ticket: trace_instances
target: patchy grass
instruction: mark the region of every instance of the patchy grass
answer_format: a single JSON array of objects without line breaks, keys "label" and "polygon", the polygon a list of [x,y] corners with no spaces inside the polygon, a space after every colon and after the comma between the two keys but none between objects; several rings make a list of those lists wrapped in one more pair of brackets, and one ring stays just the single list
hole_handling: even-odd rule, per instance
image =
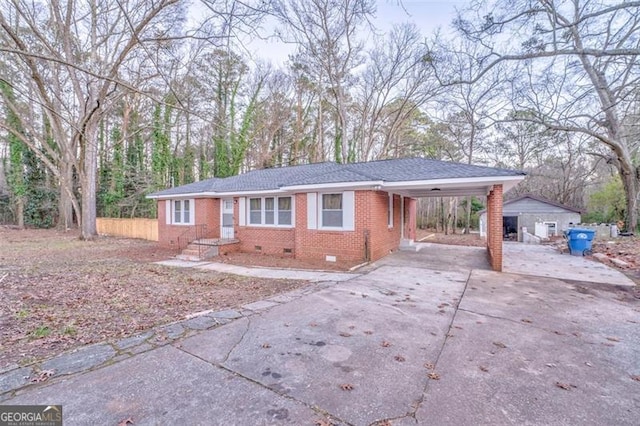
[{"label": "patchy grass", "polygon": [[106,340],[127,337],[158,325],[182,319],[188,314],[209,309],[225,309],[232,308],[306,285],[304,281],[276,280],[242,277],[200,270],[166,267],[150,263],[172,257],[175,253],[159,248],[156,243],[146,241],[114,238],[101,238],[91,242],[79,241],[77,233],[62,233],[52,230],[13,230],[0,227],[0,368],[13,364],[27,364],[84,345]]}]

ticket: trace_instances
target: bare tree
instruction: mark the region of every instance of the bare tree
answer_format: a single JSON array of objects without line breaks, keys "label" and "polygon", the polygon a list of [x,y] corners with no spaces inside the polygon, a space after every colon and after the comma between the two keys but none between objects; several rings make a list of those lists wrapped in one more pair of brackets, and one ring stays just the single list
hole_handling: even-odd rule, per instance
[{"label": "bare tree", "polygon": [[350,85],[354,68],[362,63],[362,40],[358,39],[357,33],[368,21],[375,11],[374,0],[279,0],[274,2],[274,14],[286,25],[286,33],[281,34],[284,39],[298,44],[301,58],[306,58],[308,71],[317,85],[320,106],[326,93],[331,101],[335,112],[336,122],[334,145],[336,161],[343,162],[352,161],[355,154],[353,141],[348,140],[349,115],[348,110],[349,98],[348,89]]},{"label": "bare tree", "polygon": [[516,1],[499,0],[491,2],[476,2],[457,19],[456,26],[463,36],[485,47],[485,51],[477,57],[483,67],[469,82],[477,82],[490,70],[503,63],[512,63],[515,73],[530,76],[525,86],[512,96],[520,101],[516,108],[535,111],[535,116],[526,119],[540,123],[553,131],[581,133],[597,140],[607,148],[607,161],[615,165],[621,177],[625,191],[627,222],[630,229],[636,229],[638,222],[638,198],[640,190],[640,172],[638,159],[640,143],[637,121],[640,60],[640,1],[606,2],[597,0],[531,1]]},{"label": "bare tree", "polygon": [[[34,122],[21,121],[29,136],[17,131],[0,120],[0,126],[13,133],[32,149],[57,177],[61,188],[61,208],[65,228],[72,224],[71,205],[81,225],[82,238],[89,239],[96,235],[96,191],[98,151],[97,134],[100,121],[126,89],[135,91],[135,79],[141,77],[128,75],[129,65],[146,57],[153,63],[153,58],[148,57],[147,44],[157,46],[161,39],[171,36],[181,22],[178,0],[163,0],[152,2],[122,0],[113,2],[95,0],[84,3],[52,1],[47,4],[14,0],[4,0],[0,9],[0,50],[6,59],[18,62],[22,68],[20,74],[9,76],[9,82],[23,98],[42,106],[43,113],[51,131],[51,138],[37,129]],[[80,201],[74,188],[74,173],[79,177]]]}]

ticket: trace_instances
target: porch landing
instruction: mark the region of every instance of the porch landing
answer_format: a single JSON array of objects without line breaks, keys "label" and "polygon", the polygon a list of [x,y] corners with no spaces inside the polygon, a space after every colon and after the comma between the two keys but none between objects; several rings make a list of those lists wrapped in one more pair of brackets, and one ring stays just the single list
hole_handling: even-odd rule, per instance
[{"label": "porch landing", "polygon": [[199,261],[218,256],[220,253],[219,247],[227,245],[232,245],[237,244],[241,241],[234,239],[202,238],[198,240],[192,241],[180,254],[176,256],[177,259],[191,261]]}]

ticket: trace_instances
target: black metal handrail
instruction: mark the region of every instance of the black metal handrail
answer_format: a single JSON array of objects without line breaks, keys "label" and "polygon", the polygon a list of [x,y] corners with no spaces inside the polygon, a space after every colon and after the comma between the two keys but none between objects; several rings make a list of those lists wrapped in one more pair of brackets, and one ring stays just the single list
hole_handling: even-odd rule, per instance
[{"label": "black metal handrail", "polygon": [[[178,236],[177,241],[178,250],[181,251],[185,248],[191,243],[207,237],[208,233],[207,224],[197,224],[191,226]],[[201,257],[202,251],[202,245],[198,244],[198,257]]]}]

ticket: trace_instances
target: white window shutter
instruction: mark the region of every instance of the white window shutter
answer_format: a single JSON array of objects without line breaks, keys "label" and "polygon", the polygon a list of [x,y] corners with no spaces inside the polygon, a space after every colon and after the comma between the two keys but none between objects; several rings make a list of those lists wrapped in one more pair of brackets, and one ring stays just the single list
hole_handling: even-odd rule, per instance
[{"label": "white window shutter", "polygon": [[318,229],[317,213],[318,209],[317,200],[317,193],[307,193],[307,229]]},{"label": "white window shutter", "polygon": [[195,224],[195,219],[196,201],[195,199],[191,199],[189,200],[190,206],[190,213],[189,224]]},{"label": "white window shutter", "polygon": [[[238,213],[239,215],[238,220],[239,226],[246,226],[246,197],[239,197],[238,201],[239,205]],[[220,201],[220,207],[222,210],[223,206],[222,203],[224,202],[221,198]]]},{"label": "white window shutter", "polygon": [[171,207],[172,201],[170,200],[165,200],[165,220],[167,225],[171,224],[172,217],[171,212]]},{"label": "white window shutter", "polygon": [[353,231],[355,228],[355,195],[354,191],[345,191],[342,198],[343,200],[343,230]]}]

